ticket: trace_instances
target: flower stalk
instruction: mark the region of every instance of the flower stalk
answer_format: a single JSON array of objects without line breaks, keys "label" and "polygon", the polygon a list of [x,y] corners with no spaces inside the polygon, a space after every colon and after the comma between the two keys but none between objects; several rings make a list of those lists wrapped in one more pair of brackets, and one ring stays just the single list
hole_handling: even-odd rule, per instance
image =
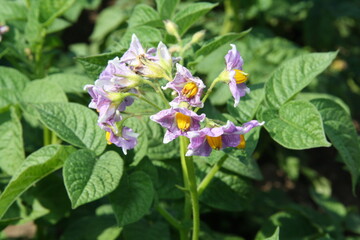
[{"label": "flower stalk", "polygon": [[188,144],[188,140],[185,136],[180,136],[180,146],[182,162],[183,162],[184,160],[186,169],[185,170],[187,174],[188,180],[187,179],[188,184],[191,202],[192,214],[193,219],[192,240],[199,240],[200,220],[199,205],[197,188],[196,184],[195,171],[192,157],[186,157],[185,155],[186,151],[186,147]]},{"label": "flower stalk", "polygon": [[[212,83],[204,96],[201,101],[202,101],[203,104],[205,104],[205,102],[212,92],[214,87],[215,87],[217,83],[221,81],[221,80],[218,76]],[[201,107],[197,107],[194,111],[196,113],[200,108]]]}]

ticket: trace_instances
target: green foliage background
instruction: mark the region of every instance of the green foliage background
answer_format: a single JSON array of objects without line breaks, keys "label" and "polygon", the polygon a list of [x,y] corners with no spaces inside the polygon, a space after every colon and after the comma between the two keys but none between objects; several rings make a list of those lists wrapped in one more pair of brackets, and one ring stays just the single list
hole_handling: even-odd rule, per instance
[{"label": "green foliage background", "polygon": [[[1,171],[0,228],[31,222],[37,226],[36,239],[177,239],[177,234],[156,210],[158,205],[170,209],[173,216],[181,218],[182,180],[177,141],[162,145],[164,130],[146,116],[137,118],[129,123],[134,130],[141,133],[138,146],[126,156],[116,147],[106,145],[104,132],[96,126],[96,114],[86,107],[91,100],[82,87],[95,81],[109,60],[122,55],[128,47],[134,32],[146,47],[156,46],[160,40],[169,46],[176,45],[176,39],[165,31],[163,20],[172,19],[178,26],[185,45],[197,31],[206,30],[204,39],[193,44],[184,54],[184,63],[209,86],[224,67],[224,57],[231,43],[235,43],[245,61],[244,70],[250,73],[249,86],[251,91],[235,108],[226,84],[217,86],[204,110],[207,116],[223,120],[228,119],[240,124],[252,119],[265,120],[265,127],[246,134],[247,146],[246,151],[230,149],[213,152],[210,157],[195,157],[198,183],[219,159],[226,159],[221,170],[201,196],[201,239],[344,239],[349,240],[360,239],[359,187],[360,157],[359,125],[360,113],[360,61],[360,5],[359,1],[311,0],[239,0],[211,1],[207,2],[168,0],[103,1],[97,0],[42,0],[36,1],[0,0],[0,23],[11,27],[0,43],[0,165]],[[135,103],[128,111],[133,112],[156,111],[150,107]],[[157,95],[148,92],[147,98],[162,105]]]}]

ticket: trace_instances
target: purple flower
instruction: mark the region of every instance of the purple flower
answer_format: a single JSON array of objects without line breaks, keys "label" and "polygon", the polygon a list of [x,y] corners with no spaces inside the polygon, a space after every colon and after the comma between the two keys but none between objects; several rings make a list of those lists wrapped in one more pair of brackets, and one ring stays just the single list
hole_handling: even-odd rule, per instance
[{"label": "purple flower", "polygon": [[174,107],[179,105],[179,103],[183,102],[187,102],[190,106],[197,107],[203,107],[203,103],[200,98],[201,98],[202,93],[205,86],[202,80],[198,77],[194,77],[189,70],[179,64],[176,64],[177,72],[174,80],[166,84],[165,89],[169,88],[175,90],[179,95],[169,104]]},{"label": "purple flower", "polygon": [[[90,108],[96,109],[99,113],[99,117],[98,121],[100,126],[104,123],[110,121],[120,121],[121,119],[120,112],[124,111],[126,107],[132,104],[134,100],[129,93],[136,93],[136,89],[130,88],[137,85],[140,78],[123,63],[121,63],[118,57],[117,57],[112,60],[108,60],[108,64],[104,70],[100,75],[98,80],[95,81],[95,85],[87,85],[83,88],[88,91],[92,99],[89,105]],[[125,93],[121,91],[126,91]]]},{"label": "purple flower", "polygon": [[245,82],[247,81],[248,75],[248,74],[242,71],[242,67],[244,62],[240,54],[237,50],[235,45],[231,44],[232,49],[228,51],[228,52],[225,57],[226,65],[226,69],[228,74],[229,86],[231,92],[233,96],[235,101],[234,106],[235,108],[237,106],[239,102],[241,97],[245,96],[245,94],[250,92],[250,89],[246,86]]},{"label": "purple flower", "polygon": [[[161,42],[159,43],[157,48],[151,48],[147,51],[145,51],[136,35],[133,33],[131,43],[129,48],[124,54],[120,60],[121,63],[124,63],[132,69],[133,71],[142,76],[150,78],[164,78],[171,81],[171,71],[172,67],[173,59],[170,54],[166,45]],[[157,54],[154,56],[155,52]]]},{"label": "purple flower", "polygon": [[109,144],[113,143],[117,146],[122,148],[123,152],[126,156],[127,150],[132,149],[137,145],[137,138],[139,134],[135,133],[131,128],[126,127],[122,127],[121,134],[117,133],[114,133],[113,129],[109,128],[106,129],[106,138]]},{"label": "purple flower", "polygon": [[[101,123],[109,121],[120,121],[121,119],[120,112],[125,111],[126,107],[131,105],[134,100],[131,96],[126,96],[127,93],[113,92],[106,92],[103,88],[92,85],[86,85],[85,88],[88,92],[92,98],[91,103],[90,101],[89,107],[95,109],[99,112],[99,117],[98,122]],[[131,92],[135,92],[137,90],[131,90]]]},{"label": "purple flower", "polygon": [[141,73],[141,72],[146,70],[144,70],[144,61],[153,61],[157,59],[157,58],[152,55],[156,53],[156,48],[151,48],[147,51],[145,51],[136,35],[134,34],[133,33],[129,49],[124,53],[120,60],[121,63],[125,63],[127,65],[131,67],[131,69],[137,73]]},{"label": "purple flower", "polygon": [[199,156],[209,156],[212,150],[213,149],[220,150],[228,147],[232,147],[245,148],[245,141],[242,135],[250,131],[252,128],[263,125],[265,123],[260,123],[255,120],[251,121],[246,123],[241,127],[235,126],[232,122],[228,121],[226,125],[218,127],[210,128],[204,128],[199,131],[194,131],[188,132],[187,136],[190,138],[190,142],[186,156],[198,155]]},{"label": "purple flower", "polygon": [[141,73],[144,77],[153,78],[164,78],[170,81],[172,80],[171,75],[173,59],[170,54],[166,45],[161,42],[160,42],[156,50],[156,55],[153,59],[149,60],[143,59],[144,68],[142,69]]},{"label": "purple flower", "polygon": [[188,109],[184,108],[171,108],[169,109],[163,110],[154,115],[150,116],[151,120],[156,122],[167,129],[164,138],[163,142],[168,143],[176,138],[181,135],[186,136],[188,131],[195,131],[200,129],[200,124],[205,118],[205,114],[198,115],[194,112]]},{"label": "purple flower", "polygon": [[112,60],[108,60],[108,64],[104,70],[100,75],[98,80],[95,81],[95,85],[102,88],[106,91],[111,92],[116,92],[123,88],[128,88],[136,86],[141,79],[141,78],[127,66],[123,62],[122,64],[118,57],[116,57]]}]

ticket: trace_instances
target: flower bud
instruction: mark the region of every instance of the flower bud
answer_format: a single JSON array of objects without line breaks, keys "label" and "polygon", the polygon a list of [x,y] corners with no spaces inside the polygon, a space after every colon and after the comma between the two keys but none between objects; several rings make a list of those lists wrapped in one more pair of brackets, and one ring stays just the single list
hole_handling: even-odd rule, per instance
[{"label": "flower bud", "polygon": [[206,31],[204,30],[203,30],[196,32],[192,37],[191,42],[194,43],[200,42],[204,38],[205,34]]},{"label": "flower bud", "polygon": [[178,31],[178,27],[175,23],[170,20],[165,20],[164,23],[166,31],[171,35],[176,37],[179,36]]}]

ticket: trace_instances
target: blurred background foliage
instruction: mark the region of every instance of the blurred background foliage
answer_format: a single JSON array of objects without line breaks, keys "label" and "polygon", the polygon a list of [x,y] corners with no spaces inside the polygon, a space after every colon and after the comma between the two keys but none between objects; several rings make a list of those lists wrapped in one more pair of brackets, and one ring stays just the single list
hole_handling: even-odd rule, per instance
[{"label": "blurred background foliage", "polygon": [[[360,219],[358,191],[352,192],[350,177],[334,147],[297,151],[285,149],[273,141],[263,130],[254,156],[260,168],[260,177],[253,179],[244,177],[236,180],[239,186],[245,182],[246,188],[230,189],[225,195],[228,199],[207,199],[208,205],[202,209],[203,239],[263,239],[271,236],[280,225],[280,239],[360,239]],[[244,70],[250,73],[249,87],[254,91],[266,81],[277,67],[285,61],[307,52],[339,51],[337,57],[328,70],[316,78],[297,98],[328,97],[334,99],[350,111],[356,130],[360,133],[360,43],[360,2],[356,0],[232,0],[216,1],[208,1],[217,5],[195,24],[183,37],[188,42],[192,35],[201,30],[206,29],[205,42],[225,33],[240,32],[251,28],[251,32],[235,43],[245,61]],[[0,49],[1,65],[15,67],[33,79],[40,79],[50,75],[62,85],[71,101],[87,104],[90,99],[79,89],[66,89],[66,82],[57,79],[53,75],[65,73],[81,77],[80,87],[95,80],[96,76],[87,76],[82,65],[75,58],[109,52],[112,58],[128,46],[131,35],[134,31],[146,47],[154,46],[164,37],[166,45],[171,46],[176,40],[166,33],[163,23],[152,15],[141,15],[141,19],[136,19],[135,11],[142,11],[144,4],[155,8],[156,2],[149,0],[80,0],[76,1],[42,1],[51,4],[57,3],[57,12],[48,11],[48,6],[44,4],[32,9],[40,23],[48,25],[45,33],[36,22],[26,22],[25,7],[0,10],[0,22],[6,20],[6,24],[17,30],[4,35]],[[62,180],[58,175],[50,175],[25,194],[7,214],[7,222],[1,222],[2,226],[11,223],[11,217],[23,216],[23,221],[36,220],[37,238],[42,239],[99,239],[115,239],[123,231],[120,239],[172,239],[170,229],[156,214],[120,230],[114,226],[115,222],[106,200],[94,202],[71,211]],[[187,63],[193,66],[192,70],[209,84],[224,68],[224,56],[229,48],[227,43],[196,62],[192,55],[204,42],[200,42],[191,47],[186,54]],[[164,177],[162,194],[176,200],[179,194],[168,189],[170,185],[176,184],[178,180],[165,184],[165,179],[170,179],[176,171],[177,161],[165,165],[158,160],[154,164],[161,168],[158,178]],[[220,114],[227,109],[231,111],[230,94],[219,86],[209,100],[218,110],[209,114]],[[22,120],[26,152],[30,153],[41,146],[41,142],[34,141],[35,136],[41,135],[41,130],[32,127],[37,123],[30,124]],[[178,5],[179,10],[196,1],[187,0]],[[239,194],[251,194],[244,201]],[[165,20],[169,13],[163,11],[161,18]],[[199,169],[204,170],[204,165],[198,160]],[[147,164],[144,160],[141,167],[147,169]],[[38,63],[43,68],[38,68],[33,65]],[[26,5],[20,0],[14,2]],[[36,54],[43,50],[41,57]],[[158,28],[148,28],[149,24]],[[240,202],[242,206],[233,206]],[[12,234],[5,231],[3,235]],[[32,60],[39,57],[38,61]]]}]

